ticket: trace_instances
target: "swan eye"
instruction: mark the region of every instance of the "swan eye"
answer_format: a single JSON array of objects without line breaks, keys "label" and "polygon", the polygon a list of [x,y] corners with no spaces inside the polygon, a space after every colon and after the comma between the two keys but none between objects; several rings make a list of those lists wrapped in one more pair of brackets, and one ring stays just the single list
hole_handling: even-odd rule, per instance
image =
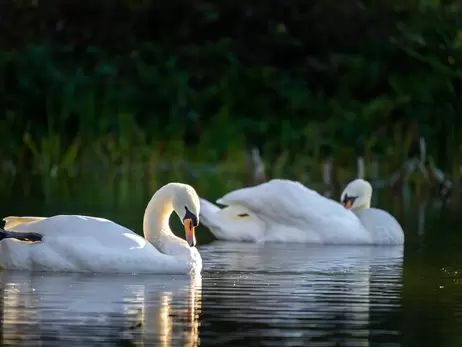
[{"label": "swan eye", "polygon": [[250,217],[250,215],[246,213],[241,213],[243,214],[238,214],[239,217]]}]

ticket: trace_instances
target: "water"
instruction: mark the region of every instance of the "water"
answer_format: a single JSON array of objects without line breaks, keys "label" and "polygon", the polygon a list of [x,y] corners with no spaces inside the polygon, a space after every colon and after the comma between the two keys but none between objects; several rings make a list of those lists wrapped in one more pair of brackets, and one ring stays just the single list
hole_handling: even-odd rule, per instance
[{"label": "water", "polygon": [[[313,246],[302,244],[273,244],[261,245],[245,243],[211,242],[203,228],[198,233],[204,266],[201,276],[151,276],[52,274],[3,271],[0,275],[1,342],[6,346],[272,346],[356,346],[361,347],[462,346],[462,234],[458,207],[446,208],[435,202],[396,201],[391,199],[380,202],[380,206],[393,212],[404,226],[407,239],[405,247]],[[110,214],[95,210],[94,214],[112,218],[131,227],[138,227],[143,216],[133,216],[143,210],[140,205],[128,210],[109,209]],[[49,207],[48,215],[64,210],[90,214],[80,202],[70,206],[62,205]],[[12,207],[9,203],[5,214],[36,214],[33,206]],[[36,211],[44,211],[43,205],[36,205]]]},{"label": "water", "polygon": [[[370,247],[317,247],[293,244],[276,244],[261,246],[253,244],[235,244],[219,243],[204,247],[203,253],[211,265],[207,279],[209,290],[204,290],[203,301],[211,303],[208,309],[204,307],[201,340],[210,344],[236,346],[240,345],[285,346],[370,346],[369,340],[381,332],[372,328],[371,310],[380,313],[383,317],[401,311],[402,273],[403,247],[374,248]],[[385,331],[390,343],[399,341],[399,328],[391,326]]]},{"label": "water", "polygon": [[52,346],[60,346],[64,344],[72,346],[92,346],[135,345],[145,344],[159,346],[197,346],[198,328],[198,318],[201,302],[201,280],[200,275],[194,278],[165,276],[132,276],[122,275],[114,276],[63,274],[25,273],[5,271],[1,274],[2,290],[2,341],[4,346],[35,346],[39,345]]}]

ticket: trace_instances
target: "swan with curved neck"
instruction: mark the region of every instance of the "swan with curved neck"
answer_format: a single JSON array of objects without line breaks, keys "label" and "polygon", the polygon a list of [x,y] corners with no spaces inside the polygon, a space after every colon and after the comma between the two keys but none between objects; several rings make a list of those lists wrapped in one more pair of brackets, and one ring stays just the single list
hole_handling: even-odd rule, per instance
[{"label": "swan with curved neck", "polygon": [[185,242],[173,234],[169,225],[169,220],[172,212],[175,212],[182,222],[185,228],[185,236],[189,246],[194,247],[196,243],[195,232],[195,228],[200,223],[198,218],[200,207],[199,199],[194,189],[187,185],[176,183],[170,183],[159,189],[152,197],[146,208],[143,221],[144,237],[161,251],[165,244],[169,242],[176,242],[178,245]]},{"label": "swan with curved neck", "polygon": [[374,244],[381,245],[402,244],[404,240],[404,235],[401,227],[394,217],[387,212],[379,209],[371,208],[372,186],[365,180],[356,180],[347,185],[341,197],[341,203],[325,197],[298,182],[284,179],[274,179],[268,182],[251,187],[247,187],[230,192],[216,201],[226,207],[221,208],[205,199],[201,199],[201,221],[218,239],[234,241],[269,242],[300,242],[320,244]]},{"label": "swan with curved neck", "polygon": [[[201,272],[202,260],[196,248],[195,228],[199,223],[200,202],[196,192],[191,186],[180,183],[170,183],[160,188],[153,196],[146,207],[143,222],[144,238],[116,223],[103,218],[75,215],[59,215],[51,217],[6,217],[4,229],[0,230],[0,264],[3,268],[48,271],[104,272],[155,273],[187,273],[193,271]],[[186,241],[174,235],[169,226],[169,218],[174,210],[184,226]]]}]

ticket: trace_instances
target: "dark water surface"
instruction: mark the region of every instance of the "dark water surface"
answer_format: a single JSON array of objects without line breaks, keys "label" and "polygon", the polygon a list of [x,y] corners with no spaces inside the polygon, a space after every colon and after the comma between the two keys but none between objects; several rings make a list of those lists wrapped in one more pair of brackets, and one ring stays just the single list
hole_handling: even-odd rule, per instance
[{"label": "dark water surface", "polygon": [[[313,246],[302,244],[269,244],[265,245],[219,242],[206,243],[210,238],[202,228],[198,234],[204,267],[201,277],[55,274],[2,271],[0,277],[1,342],[6,346],[289,346],[380,346],[384,347],[425,346],[462,346],[462,216],[457,208],[442,207],[435,203],[405,203],[391,200],[379,204],[394,213],[406,229],[406,247],[324,246]],[[142,219],[142,206],[132,206],[133,210],[112,210],[106,213],[61,204],[43,215],[50,215],[62,211],[103,216],[138,229]],[[19,206],[5,214],[40,214],[44,207]]]}]

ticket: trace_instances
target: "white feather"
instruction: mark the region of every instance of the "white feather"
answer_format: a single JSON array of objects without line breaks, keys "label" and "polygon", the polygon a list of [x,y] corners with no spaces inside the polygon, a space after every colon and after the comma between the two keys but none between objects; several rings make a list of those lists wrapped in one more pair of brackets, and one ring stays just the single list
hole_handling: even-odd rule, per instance
[{"label": "white feather", "polygon": [[[372,237],[364,228],[358,218],[350,211],[346,209],[337,202],[327,198],[295,181],[275,179],[268,182],[252,187],[236,190],[227,194],[216,202],[229,206],[219,210],[214,209],[209,201],[201,200],[201,220],[218,238],[237,241],[272,242],[305,242],[323,244],[372,244]],[[250,217],[239,217],[237,212],[247,213]]]},{"label": "white feather", "polygon": [[[256,186],[239,189],[231,192],[216,201],[227,206],[222,209],[206,200],[201,199],[201,220],[218,239],[233,241],[272,242],[300,242],[322,244],[402,244],[404,240],[404,235],[398,222],[385,211],[378,213],[376,209],[361,209],[361,213],[356,214],[351,210],[345,208],[338,202],[323,196],[317,192],[304,186],[299,182],[282,179],[275,179]],[[387,213],[392,219],[385,217]],[[367,197],[357,202],[365,201]]]}]

